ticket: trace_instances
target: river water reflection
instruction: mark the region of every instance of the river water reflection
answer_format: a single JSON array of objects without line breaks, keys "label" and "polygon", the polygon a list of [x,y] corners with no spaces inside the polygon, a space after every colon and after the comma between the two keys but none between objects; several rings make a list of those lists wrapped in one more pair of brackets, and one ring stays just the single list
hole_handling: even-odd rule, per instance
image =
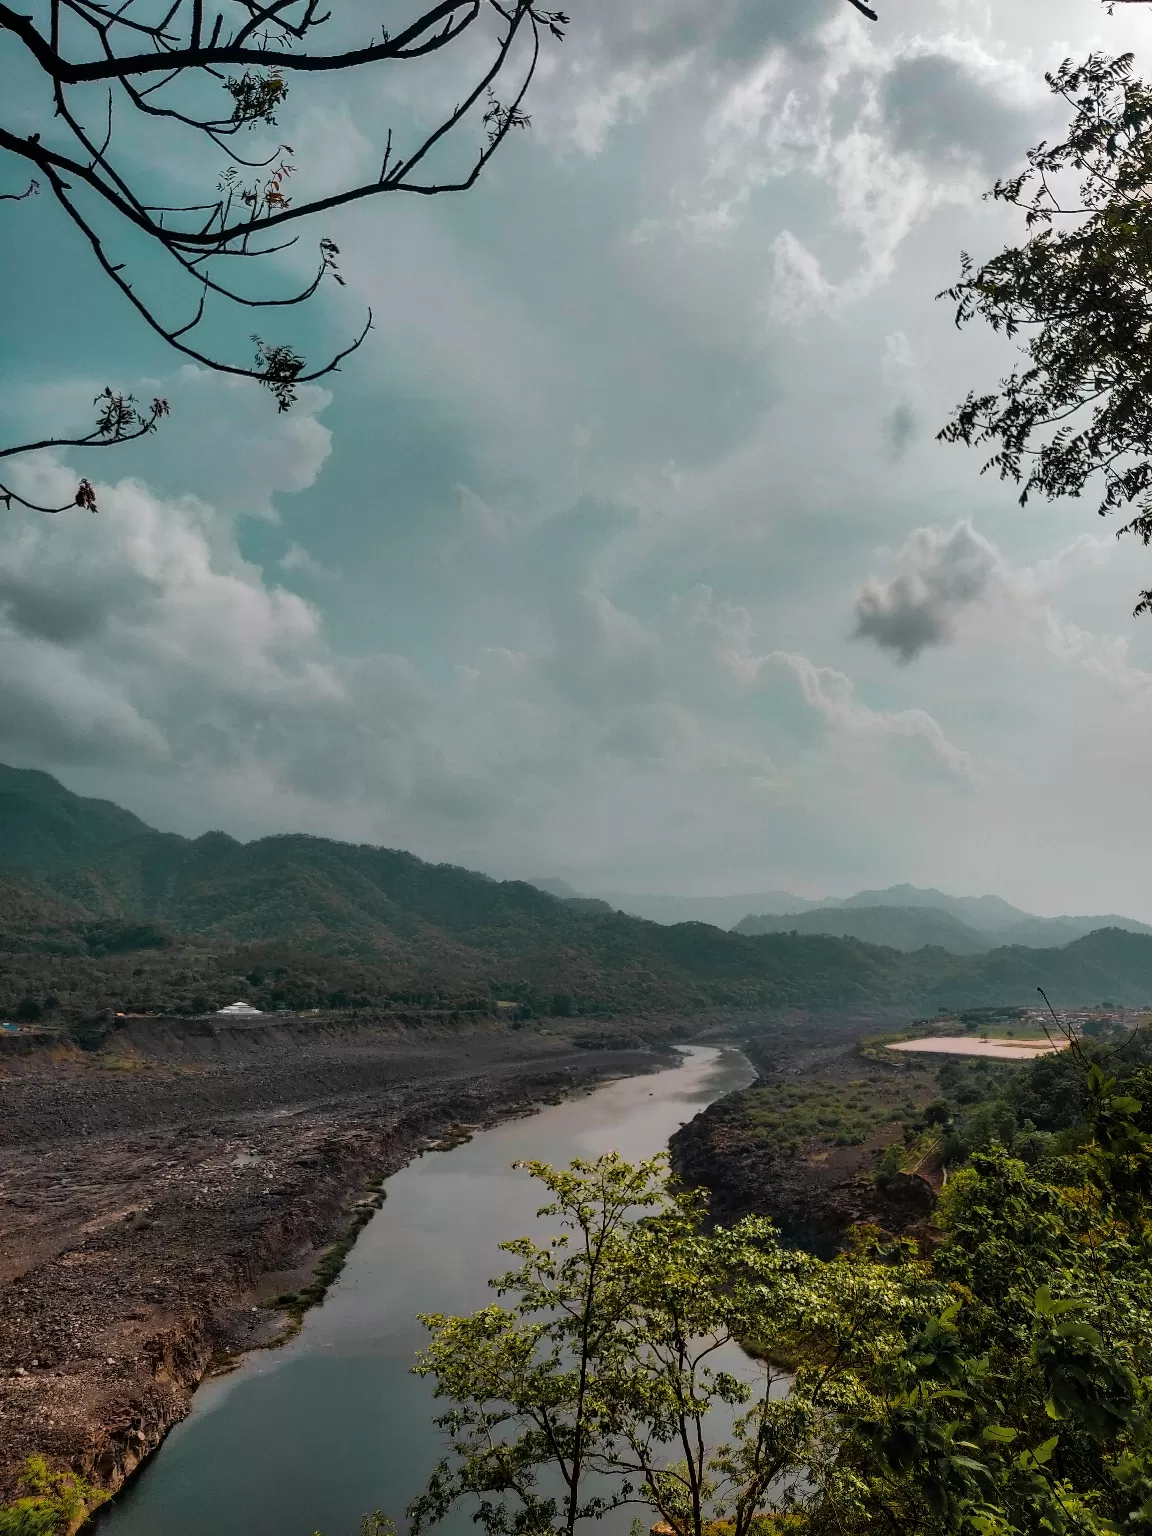
[{"label": "river water reflection", "polygon": [[[399,1519],[443,1452],[430,1385],[408,1371],[425,1335],[414,1315],[420,1311],[468,1312],[493,1298],[486,1281],[509,1265],[496,1243],[531,1229],[543,1191],[510,1164],[525,1157],[560,1163],[614,1149],[633,1161],[657,1153],[680,1125],[713,1100],[753,1080],[752,1068],[737,1051],[691,1046],[680,1065],[654,1075],[613,1082],[587,1095],[487,1131],[449,1152],[426,1154],[389,1180],[384,1208],[362,1233],[337,1284],[291,1344],[280,1350],[253,1354],[237,1372],[200,1389],[192,1411],[137,1478],[98,1518],[99,1536],[312,1536],[353,1536],[363,1512],[378,1508]],[[462,1511],[438,1528],[449,1536],[477,1529]],[[605,1536],[616,1536],[614,1520],[600,1527]]]}]

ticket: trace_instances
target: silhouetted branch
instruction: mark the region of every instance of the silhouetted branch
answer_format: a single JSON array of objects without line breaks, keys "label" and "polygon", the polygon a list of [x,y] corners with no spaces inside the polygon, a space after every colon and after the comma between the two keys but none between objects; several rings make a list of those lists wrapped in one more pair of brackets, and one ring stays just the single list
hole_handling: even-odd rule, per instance
[{"label": "silhouetted branch", "polygon": [[39,190],[39,183],[36,179],[32,179],[23,193],[0,193],[0,201],[22,201],[29,197],[37,194]]},{"label": "silhouetted branch", "polygon": [[[0,459],[49,449],[108,447],[129,442],[154,432],[159,422],[171,413],[167,400],[156,396],[146,409],[141,408],[132,394],[125,395],[106,386],[92,403],[98,407],[97,419],[91,431],[79,436],[54,436],[0,449]],[[79,506],[94,513],[98,511],[94,489],[87,478],[81,478],[73,500],[61,506],[43,506],[30,501],[0,482],[0,501],[7,507],[14,502],[30,510],[55,514]]]},{"label": "silhouetted branch", "polygon": [[13,503],[31,511],[55,515],[80,507],[95,514],[98,510],[94,489],[87,478],[81,478],[74,499],[62,505],[50,506],[35,503],[23,497],[4,484],[0,482],[0,502],[8,509]]},{"label": "silhouetted branch", "polygon": [[[314,273],[307,281],[279,292],[237,285],[235,261],[260,262],[296,242],[304,222],[359,202],[399,192],[426,197],[471,189],[510,132],[530,125],[524,103],[546,39],[562,40],[570,17],[533,0],[410,0],[410,16],[393,32],[378,27],[372,36],[332,36],[334,13],[345,27],[360,27],[359,19],[321,8],[320,0],[170,0],[162,8],[137,0],[28,0],[20,11],[0,0],[0,29],[26,67],[48,82],[52,106],[32,134],[23,116],[5,124],[0,106],[0,150],[35,172],[25,192],[0,194],[2,200],[19,201],[46,187],[84,241],[97,266],[153,332],[182,355],[213,371],[258,381],[288,410],[300,385],[329,375],[363,343],[372,324],[371,312],[353,340],[312,366],[290,341],[253,338],[256,352],[246,359],[221,354],[197,337],[215,300],[251,309],[291,308],[313,297],[327,278],[342,286],[336,243],[322,235]],[[378,169],[368,181],[328,186],[299,202],[293,197],[294,151],[288,143],[260,139],[285,110],[292,81],[302,76],[372,74],[447,53],[469,60],[470,82],[439,121],[404,135],[387,127],[373,160]],[[203,201],[153,203],[155,167],[140,169],[138,135],[127,153],[120,152],[118,114],[126,110],[223,150],[230,160]],[[164,254],[177,278],[192,285],[183,314],[173,318],[138,287],[117,249],[119,234],[130,231]],[[155,428],[155,420],[115,435],[44,439],[0,455],[48,447],[109,446]],[[434,175],[427,168],[449,139],[465,141],[463,164]],[[93,86],[100,87],[98,128],[87,128]],[[237,152],[238,135],[258,134],[253,150]],[[463,53],[452,46],[471,35],[480,46]],[[876,17],[864,0],[849,0],[862,15]],[[9,489],[0,496],[30,506]]]},{"label": "silhouetted branch", "polygon": [[[0,149],[32,166],[37,175],[26,192],[3,194],[6,201],[28,196],[44,185],[81,234],[98,265],[153,332],[186,357],[213,371],[254,379],[268,387],[282,411],[292,405],[298,385],[326,376],[362,344],[372,324],[370,313],[352,342],[311,366],[289,341],[261,341],[251,362],[222,355],[195,340],[209,296],[252,309],[293,307],[312,298],[327,277],[341,285],[336,243],[322,236],[314,276],[303,284],[280,293],[241,288],[216,271],[221,262],[270,257],[294,242],[301,222],[364,199],[398,191],[432,195],[471,188],[509,131],[528,122],[521,104],[539,61],[541,35],[561,36],[569,18],[532,0],[439,0],[423,7],[394,35],[384,32],[358,46],[321,52],[307,45],[331,19],[314,0],[219,0],[210,21],[202,0],[172,0],[159,19],[145,14],[142,0],[123,0],[113,8],[93,0],[38,0],[25,15],[0,2],[0,26],[51,84],[54,112],[31,136],[0,120]],[[387,130],[379,174],[364,183],[334,188],[297,203],[290,194],[292,148],[283,143],[243,155],[229,145],[240,131],[275,126],[294,75],[375,69],[440,54],[486,18],[495,22],[488,55],[457,105],[398,154],[394,130]],[[132,112],[163,119],[230,152],[232,163],[218,179],[215,194],[202,202],[156,204],[146,199],[137,163],[118,153],[113,86]],[[195,287],[185,316],[172,320],[138,287],[113,249],[116,233],[105,214],[146,236]],[[478,136],[459,174],[427,179],[420,173],[430,153],[471,118]],[[85,108],[72,102],[74,89],[102,81],[110,86],[95,134],[85,126]],[[497,94],[498,82],[514,67],[517,77],[506,107]]]},{"label": "silhouetted branch", "polygon": [[99,408],[97,421],[91,432],[79,437],[52,437],[0,449],[1,458],[52,448],[110,446],[129,441],[153,432],[160,420],[171,413],[168,401],[155,397],[147,411],[140,410],[134,395],[117,393],[107,386],[92,402]]}]

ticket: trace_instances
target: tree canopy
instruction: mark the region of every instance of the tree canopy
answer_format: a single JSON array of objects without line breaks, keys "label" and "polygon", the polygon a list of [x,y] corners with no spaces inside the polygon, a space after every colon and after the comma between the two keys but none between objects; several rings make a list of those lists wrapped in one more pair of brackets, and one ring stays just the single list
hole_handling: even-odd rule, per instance
[{"label": "tree canopy", "polygon": [[[493,1536],[560,1536],[622,1504],[647,1508],[673,1536],[768,1536],[772,1533],[917,1536],[1118,1536],[1152,1529],[1152,1315],[1147,1284],[1152,1244],[1152,1075],[1146,1067],[1121,1082],[1081,1054],[1083,1115],[1063,1133],[1029,1145],[1026,1159],[993,1142],[953,1174],[940,1201],[936,1239],[922,1245],[858,1227],[850,1250],[828,1262],[784,1246],[762,1217],[708,1231],[696,1198],[671,1184],[659,1162],[632,1167],[613,1155],[563,1170],[528,1165],[549,1191],[560,1231],[543,1245],[525,1237],[507,1245],[522,1264],[495,1283],[503,1300],[468,1318],[428,1317],[432,1340],[418,1367],[452,1406],[442,1419],[452,1450],[412,1512],[419,1531],[461,1499]],[[737,1372],[721,1351],[734,1339],[750,1347],[760,1363]]]},{"label": "tree canopy", "polygon": [[[1066,137],[1055,145],[1042,143],[1028,152],[1026,169],[996,183],[989,196],[1024,211],[1028,239],[977,265],[965,254],[960,279],[945,295],[955,301],[958,325],[980,316],[999,334],[1021,338],[1025,361],[990,391],[970,393],[940,434],[942,439],[993,449],[984,467],[1021,486],[1020,498],[1078,496],[1097,484],[1100,512],[1131,512],[1121,531],[1152,543],[1152,152],[1152,89],[1133,73],[1133,55],[1111,58],[1098,53],[1079,66],[1068,62],[1046,77],[1050,90],[1068,103],[1074,114]],[[1136,613],[1152,612],[1151,588],[1140,593]]]}]

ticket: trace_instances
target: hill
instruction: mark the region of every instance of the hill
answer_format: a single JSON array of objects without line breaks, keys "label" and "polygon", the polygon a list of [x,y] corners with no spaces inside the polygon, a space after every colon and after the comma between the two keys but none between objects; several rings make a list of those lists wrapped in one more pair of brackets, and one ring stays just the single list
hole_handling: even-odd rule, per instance
[{"label": "hill", "polygon": [[[957,897],[936,889],[901,884],[886,888],[863,890],[845,898],[809,899],[781,890],[731,896],[691,896],[613,892],[594,892],[615,909],[667,925],[697,920],[746,933],[791,931],[852,935],[908,950],[924,943],[940,943],[956,953],[974,953],[998,945],[1021,945],[1038,948],[1057,947],[1101,928],[1113,927],[1152,935],[1152,926],[1118,914],[1045,918],[1030,914],[993,895]],[[938,911],[949,916],[968,933],[941,926],[935,938],[926,925],[917,940],[917,924],[877,921],[877,925],[832,919],[828,914],[879,908],[894,908]],[[579,894],[566,881],[549,879],[532,882],[542,889],[570,898]],[[747,926],[746,919],[758,925],[761,919],[814,913],[811,922]]]},{"label": "hill", "polygon": [[75,796],[45,772],[18,770],[0,764],[0,868],[46,875],[98,857],[114,846],[137,836],[160,836],[134,815],[109,802]]},{"label": "hill", "polygon": [[906,884],[899,884],[882,890],[864,890],[837,903],[840,907],[857,908],[895,906],[929,908],[944,911],[966,925],[989,931],[1003,930],[1031,916],[995,895],[972,897],[956,897],[932,888],[919,888]]},{"label": "hill", "polygon": [[898,885],[882,890],[864,890],[835,904],[840,910],[898,906],[943,911],[969,928],[981,932],[995,944],[1045,948],[1061,945],[1103,928],[1118,928],[1133,932],[1152,934],[1152,926],[1118,914],[1044,918],[1027,913],[996,896],[956,897],[935,889]]},{"label": "hill", "polygon": [[856,938],[870,944],[882,945],[909,952],[934,944],[956,955],[983,954],[993,947],[988,937],[945,911],[933,907],[864,906],[857,908],[845,907],[785,915],[764,914],[747,916],[737,924],[734,931],[746,935],[791,932]]},{"label": "hill", "polygon": [[[731,928],[747,914],[803,911],[816,904],[784,891],[773,891],[727,896],[689,896],[598,891],[594,893],[616,910],[666,925],[692,921],[705,922],[721,928]],[[552,889],[559,882],[546,882],[541,888]]]},{"label": "hill", "polygon": [[0,769],[0,1011],[8,1015],[22,1000],[66,1014],[109,1008],[199,1012],[240,997],[266,1008],[345,1007],[414,1002],[446,1008],[492,1010],[497,1000],[517,1005],[521,1015],[701,1010],[718,1006],[786,1010],[914,1010],[1032,1000],[1042,983],[1065,1005],[1107,1000],[1138,1005],[1152,998],[1152,937],[1108,930],[1055,950],[1005,948],[959,956],[935,945],[907,953],[851,938],[789,932],[747,935],[696,922],[665,926],[606,908],[600,903],[550,895],[523,881],[499,881],[455,866],[430,864],[402,851],[291,834],[242,843],[218,831],[193,839],[158,832],[114,805],[73,795],[44,774]]}]

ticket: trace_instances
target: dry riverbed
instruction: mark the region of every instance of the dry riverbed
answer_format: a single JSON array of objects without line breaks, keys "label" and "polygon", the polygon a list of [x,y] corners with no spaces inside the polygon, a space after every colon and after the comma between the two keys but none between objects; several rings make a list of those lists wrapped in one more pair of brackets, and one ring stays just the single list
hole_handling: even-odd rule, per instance
[{"label": "dry riverbed", "polygon": [[416,1028],[395,1025],[279,1023],[192,1028],[143,1020],[117,1036],[116,1055],[61,1049],[0,1056],[0,1502],[12,1498],[25,1457],[37,1452],[114,1490],[182,1416],[199,1379],[249,1347],[273,1343],[292,1327],[291,1313],[267,1303],[308,1285],[330,1244],[349,1233],[384,1179],[424,1149],[595,1081],[656,1068],[668,1059],[661,1048],[619,1038],[599,1044],[531,1030]]}]

